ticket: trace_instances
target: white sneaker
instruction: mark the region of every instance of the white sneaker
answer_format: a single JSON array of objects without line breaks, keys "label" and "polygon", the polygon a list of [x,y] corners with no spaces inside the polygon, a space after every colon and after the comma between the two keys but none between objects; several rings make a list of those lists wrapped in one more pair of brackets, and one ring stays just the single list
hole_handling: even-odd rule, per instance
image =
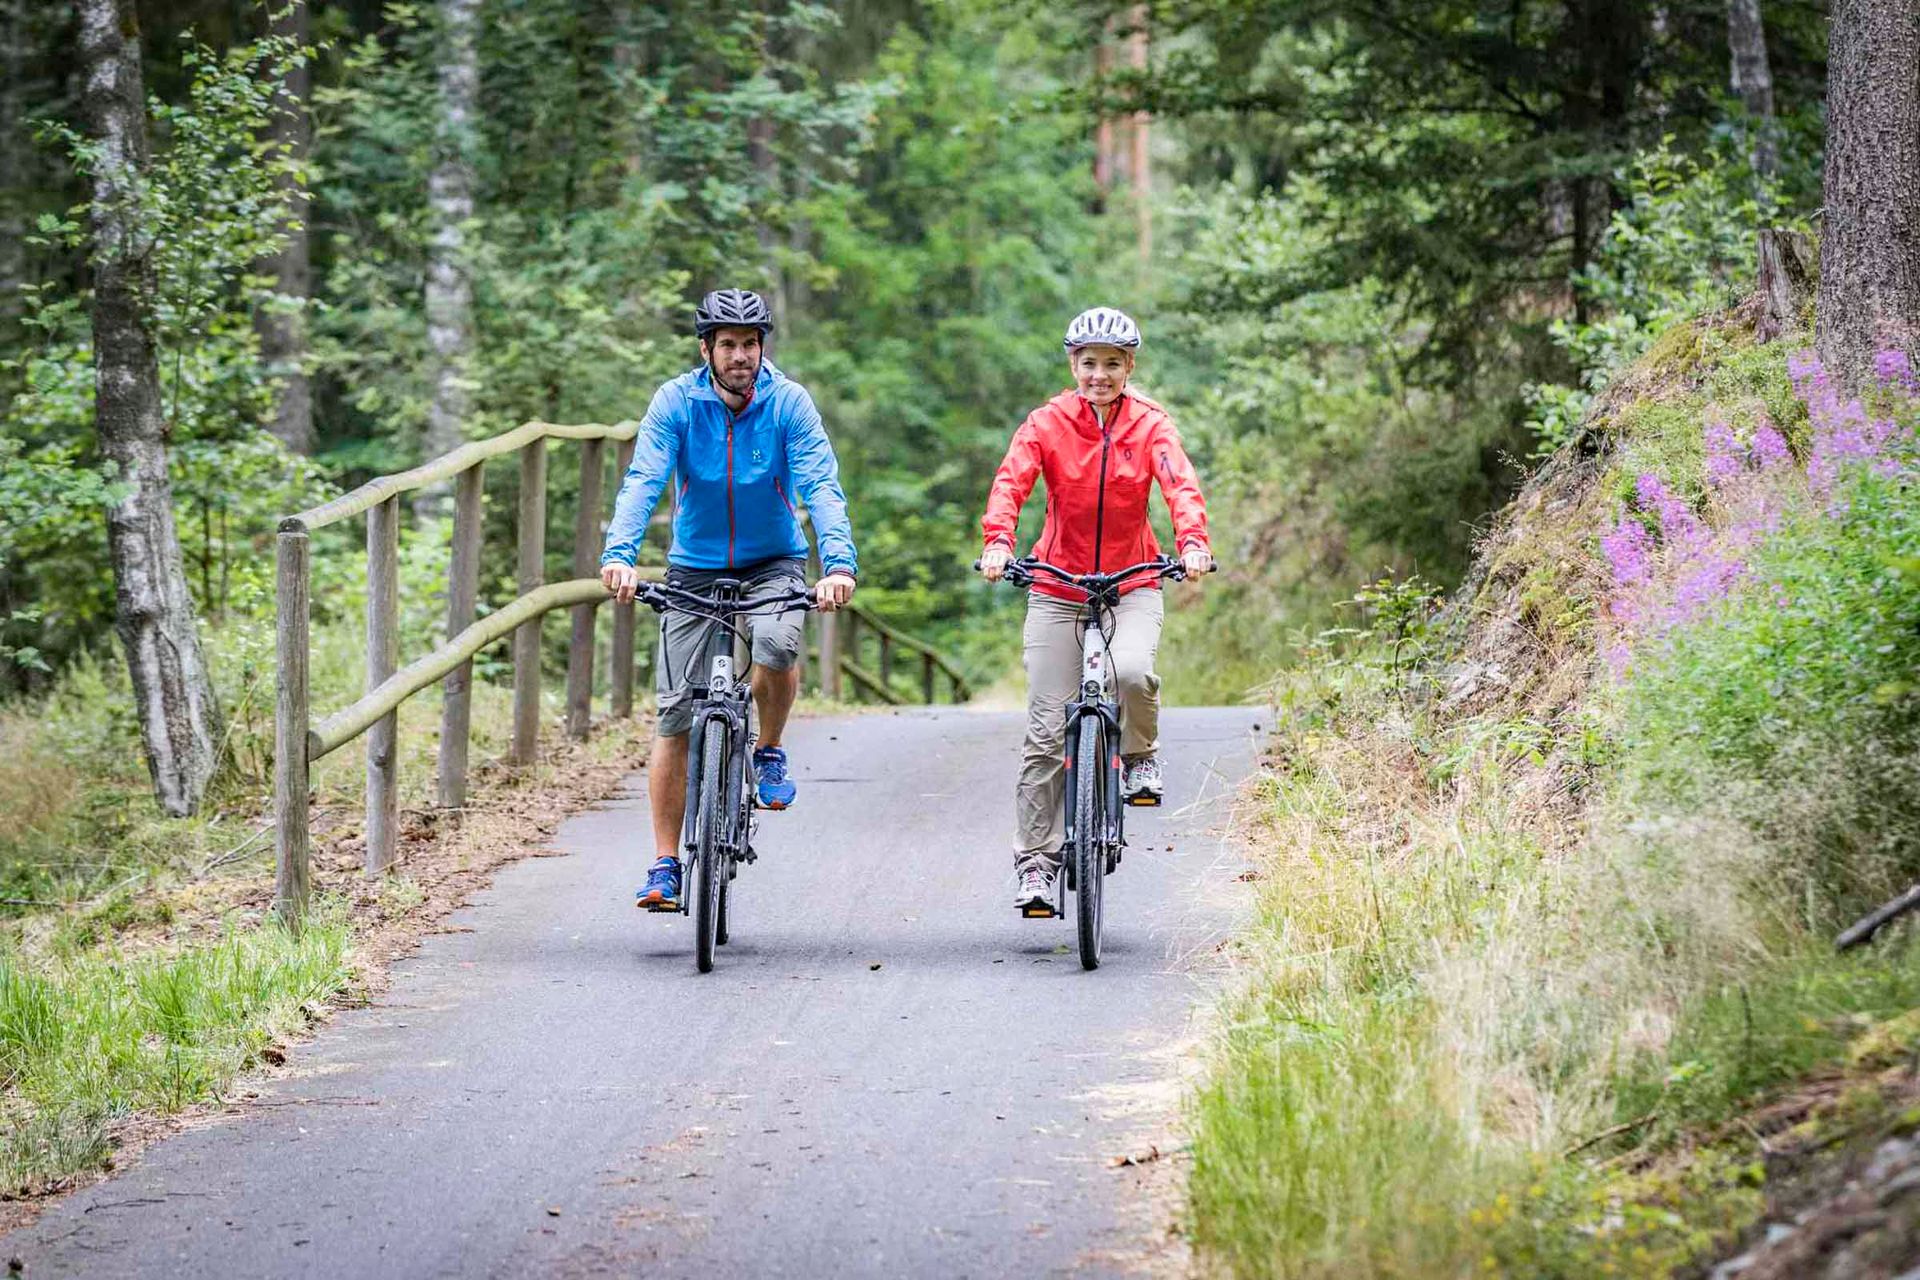
[{"label": "white sneaker", "polygon": [[1024,918],[1050,918],[1057,914],[1053,902],[1054,875],[1041,866],[1030,866],[1020,874],[1015,906]]},{"label": "white sneaker", "polygon": [[1159,806],[1163,797],[1163,780],[1161,763],[1157,755],[1147,755],[1132,761],[1127,767],[1123,785],[1123,794],[1126,803],[1139,806]]}]

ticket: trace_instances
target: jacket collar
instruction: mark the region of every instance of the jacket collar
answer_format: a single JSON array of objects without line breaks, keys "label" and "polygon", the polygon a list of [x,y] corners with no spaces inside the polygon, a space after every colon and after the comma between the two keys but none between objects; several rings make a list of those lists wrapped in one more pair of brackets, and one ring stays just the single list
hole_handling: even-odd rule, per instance
[{"label": "jacket collar", "polygon": [[[763,358],[748,407],[761,402],[779,381],[784,381],[785,377],[771,361]],[[713,387],[710,369],[703,363],[691,371],[692,377],[688,393],[691,399],[720,402],[720,398]]]},{"label": "jacket collar", "polygon": [[[1078,432],[1091,438],[1097,438],[1101,432],[1100,421],[1097,411],[1075,388],[1060,393],[1049,402],[1050,406]],[[1117,433],[1139,416],[1143,402],[1131,389],[1123,391],[1117,403],[1109,434]]]}]

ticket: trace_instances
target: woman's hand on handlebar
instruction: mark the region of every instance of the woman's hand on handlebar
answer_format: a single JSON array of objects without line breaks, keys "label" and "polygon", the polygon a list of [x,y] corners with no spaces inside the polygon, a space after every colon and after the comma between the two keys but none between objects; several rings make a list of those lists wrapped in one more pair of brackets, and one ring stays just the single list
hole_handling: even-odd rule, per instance
[{"label": "woman's hand on handlebar", "polygon": [[848,574],[837,572],[827,574],[815,584],[815,601],[818,609],[825,612],[835,611],[850,602],[856,586],[855,579]]},{"label": "woman's hand on handlebar", "polygon": [[978,569],[987,581],[994,582],[1001,580],[1012,557],[1011,551],[1003,545],[996,545],[985,550],[978,563]]},{"label": "woman's hand on handlebar", "polygon": [[601,568],[601,579],[606,589],[621,603],[632,603],[641,580],[639,572],[635,566],[616,562],[604,564]]},{"label": "woman's hand on handlebar", "polygon": [[1185,573],[1190,579],[1204,575],[1214,571],[1215,563],[1210,551],[1202,547],[1194,546],[1187,549],[1181,557],[1181,563]]}]

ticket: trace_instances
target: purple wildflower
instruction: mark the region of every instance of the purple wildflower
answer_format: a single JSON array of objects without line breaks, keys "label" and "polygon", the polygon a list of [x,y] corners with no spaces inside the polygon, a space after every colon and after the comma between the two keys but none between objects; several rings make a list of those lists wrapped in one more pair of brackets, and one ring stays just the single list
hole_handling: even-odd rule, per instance
[{"label": "purple wildflower", "polygon": [[1743,451],[1731,427],[1723,420],[1716,418],[1708,423],[1705,433],[1706,459],[1705,467],[1709,482],[1716,487],[1725,486],[1740,474],[1744,468]]},{"label": "purple wildflower", "polygon": [[1641,509],[1657,515],[1662,539],[1670,547],[1682,554],[1692,554],[1705,546],[1709,536],[1706,528],[1684,500],[1667,488],[1658,477],[1650,473],[1642,473],[1636,484],[1636,499]]},{"label": "purple wildflower", "polygon": [[1769,422],[1764,421],[1755,429],[1752,446],[1752,454],[1762,471],[1791,460],[1791,452],[1783,435]]},{"label": "purple wildflower", "polygon": [[1920,391],[1920,378],[1917,379],[1906,352],[1896,349],[1887,349],[1877,353],[1875,357],[1875,372],[1880,382],[1887,387],[1899,387],[1910,393]]},{"label": "purple wildflower", "polygon": [[1652,571],[1650,555],[1652,543],[1651,535],[1640,521],[1629,517],[1620,521],[1611,532],[1601,537],[1601,547],[1608,560],[1616,586],[1624,588],[1636,586],[1647,580]]},{"label": "purple wildflower", "polygon": [[1663,620],[1669,625],[1680,625],[1692,621],[1713,604],[1726,597],[1745,571],[1745,562],[1723,552],[1705,555],[1689,567],[1676,583],[1671,602]]}]

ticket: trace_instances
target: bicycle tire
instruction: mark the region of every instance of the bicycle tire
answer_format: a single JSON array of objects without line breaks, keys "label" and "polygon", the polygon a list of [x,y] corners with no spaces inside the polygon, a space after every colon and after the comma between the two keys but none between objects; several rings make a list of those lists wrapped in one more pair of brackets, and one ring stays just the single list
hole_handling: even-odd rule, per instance
[{"label": "bicycle tire", "polygon": [[719,863],[722,857],[719,835],[723,818],[722,762],[727,749],[725,724],[717,717],[706,721],[702,751],[702,772],[697,829],[696,872],[696,962],[699,973],[711,972],[713,965],[713,954],[720,911],[719,898],[726,871]]},{"label": "bicycle tire", "polygon": [[1076,757],[1075,836],[1073,853],[1076,884],[1077,928],[1081,964],[1088,971],[1099,968],[1103,947],[1103,895],[1106,852],[1104,847],[1107,768],[1103,728],[1098,718],[1089,714],[1081,719]]}]

